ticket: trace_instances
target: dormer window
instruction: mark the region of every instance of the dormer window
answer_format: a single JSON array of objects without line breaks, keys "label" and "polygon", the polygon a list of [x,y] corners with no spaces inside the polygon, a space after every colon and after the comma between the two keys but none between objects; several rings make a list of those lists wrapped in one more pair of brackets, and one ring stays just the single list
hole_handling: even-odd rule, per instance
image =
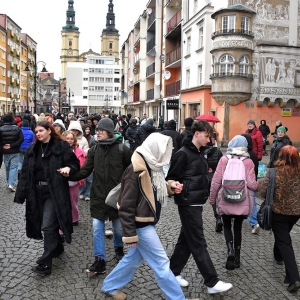
[{"label": "dormer window", "polygon": [[229,16],[223,16],[222,19],[222,29],[223,33],[225,33],[234,32],[235,26],[235,15],[231,15]]}]

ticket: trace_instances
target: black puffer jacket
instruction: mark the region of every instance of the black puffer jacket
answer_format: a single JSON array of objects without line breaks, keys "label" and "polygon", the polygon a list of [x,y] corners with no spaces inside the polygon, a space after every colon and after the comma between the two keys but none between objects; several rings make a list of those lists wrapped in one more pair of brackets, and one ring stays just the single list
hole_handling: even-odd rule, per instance
[{"label": "black puffer jacket", "polygon": [[139,127],[135,124],[134,124],[130,126],[129,126],[126,131],[125,134],[127,140],[129,140],[130,144],[133,143],[134,139],[134,136]]},{"label": "black puffer jacket", "polygon": [[172,181],[178,181],[183,184],[183,189],[181,193],[174,195],[174,199],[176,204],[182,206],[188,205],[203,204],[205,203],[209,195],[209,189],[208,166],[206,159],[204,156],[204,148],[200,148],[200,152],[193,143],[189,140],[187,140],[182,148],[178,151],[175,154],[171,161],[170,168],[166,179],[171,186]]},{"label": "black puffer jacket", "polygon": [[271,148],[270,157],[270,162],[268,166],[269,167],[274,167],[273,165],[276,160],[278,159],[279,155],[280,149],[287,145],[292,145],[290,138],[286,135],[281,138],[279,138],[277,137],[274,141]]},{"label": "black puffer jacket", "polygon": [[261,126],[260,124],[259,129],[260,130],[263,136],[263,137],[267,137],[270,133],[270,129],[268,125],[266,125],[266,121],[265,120],[261,120],[260,122]]},{"label": "black puffer jacket", "polygon": [[[67,142],[51,138],[48,149],[43,159],[43,163],[44,175],[48,185],[53,203],[58,219],[60,228],[63,232],[68,243],[71,243],[71,235],[73,231],[72,222],[72,210],[71,206],[68,179],[57,172],[58,169],[66,166],[70,167],[70,175],[78,171],[80,167],[79,161],[72,149]],[[14,202],[23,204],[26,199],[26,233],[28,238],[39,239],[43,239],[41,231],[42,219],[39,213],[35,186],[35,169],[36,157],[40,147],[40,142],[37,142],[28,147],[25,155],[20,177],[15,196]]]},{"label": "black puffer jacket", "polygon": [[146,122],[146,123],[139,128],[137,130],[134,136],[134,139],[138,147],[139,146],[140,146],[147,137],[152,133],[156,131],[156,128],[152,125],[151,124]]},{"label": "black puffer jacket", "polygon": [[170,120],[168,123],[167,129],[160,133],[172,138],[173,144],[172,156],[180,149],[181,143],[181,137],[180,133],[176,131],[176,123],[174,120]]},{"label": "black puffer jacket", "polygon": [[[19,153],[20,151],[20,147],[24,140],[24,137],[22,131],[18,126],[14,125],[11,123],[4,123],[4,124],[0,129],[0,151],[4,154],[12,154]],[[10,144],[10,148],[8,149],[3,149],[4,144]]]}]

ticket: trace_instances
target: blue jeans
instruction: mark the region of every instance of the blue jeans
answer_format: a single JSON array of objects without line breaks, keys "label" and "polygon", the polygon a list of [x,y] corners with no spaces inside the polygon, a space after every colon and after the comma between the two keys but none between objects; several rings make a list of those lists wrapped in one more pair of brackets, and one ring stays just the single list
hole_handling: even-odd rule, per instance
[{"label": "blue jeans", "polygon": [[20,149],[19,157],[18,170],[19,171],[21,170],[24,158],[24,157],[26,150],[27,149]]},{"label": "blue jeans", "polygon": [[6,177],[7,185],[14,185],[16,181],[17,177],[18,168],[19,158],[19,153],[16,153],[12,154],[3,154],[3,158],[6,170]]},{"label": "blue jeans", "polygon": [[[105,240],[105,221],[93,218],[93,234],[94,252],[94,256],[100,257],[104,260],[106,261]],[[120,219],[114,219],[116,220],[112,220],[113,227],[113,231],[114,235],[113,236],[114,246],[115,250],[118,247],[123,247],[122,236],[123,236],[123,232],[121,224]]]},{"label": "blue jeans", "polygon": [[84,196],[86,198],[90,198],[90,192],[93,179],[93,171],[86,179],[85,177],[84,185],[82,186],[80,186],[79,190],[79,194]]},{"label": "blue jeans", "polygon": [[145,227],[136,229],[139,240],[137,243],[135,248],[130,248],[129,252],[125,255],[119,263],[105,279],[103,283],[102,289],[105,293],[112,294],[119,290],[123,287],[131,280],[135,273],[142,263],[144,259],[154,272],[157,283],[163,292],[167,300],[181,300],[185,299],[184,295],[176,279],[169,266],[169,260],[157,234],[154,226],[150,225]]},{"label": "blue jeans", "polygon": [[254,200],[253,208],[253,212],[251,216],[247,218],[249,223],[252,226],[256,226],[254,225],[258,224],[257,217],[257,205],[255,199],[255,192],[253,191],[249,191],[252,193]]}]

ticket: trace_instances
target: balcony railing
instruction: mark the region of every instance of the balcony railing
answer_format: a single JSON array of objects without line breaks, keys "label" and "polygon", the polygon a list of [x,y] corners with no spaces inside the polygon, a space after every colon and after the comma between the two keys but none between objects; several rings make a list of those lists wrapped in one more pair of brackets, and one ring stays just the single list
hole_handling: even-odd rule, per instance
[{"label": "balcony railing", "polygon": [[151,100],[154,99],[154,89],[151,89],[147,91],[147,100]]},{"label": "balcony railing", "polygon": [[147,52],[149,52],[152,48],[153,50],[153,48],[155,45],[155,37],[154,37],[148,41],[147,44]]},{"label": "balcony railing", "polygon": [[176,27],[180,22],[182,18],[181,16],[182,10],[179,10],[167,23],[167,33],[168,33]]},{"label": "balcony railing", "polygon": [[241,77],[253,79],[253,75],[252,74],[244,73],[234,73],[226,72],[223,72],[219,73],[214,73],[210,75],[210,78],[221,77]]},{"label": "balcony railing", "polygon": [[181,85],[181,81],[179,80],[180,81],[173,82],[169,84],[166,85],[166,94],[165,96],[167,97],[177,95],[180,93]]},{"label": "balcony railing", "polygon": [[156,18],[155,10],[149,15],[148,22],[148,27],[153,23]]},{"label": "balcony railing", "polygon": [[134,102],[139,102],[140,98],[139,94],[134,94],[134,98],[133,96]]},{"label": "balcony railing", "polygon": [[213,34],[212,32],[212,38],[213,38],[219,35],[222,35],[227,34],[225,35],[234,34],[239,34],[248,35],[254,37],[254,33],[250,31],[241,29],[225,29],[223,30],[214,32]]},{"label": "balcony railing", "polygon": [[150,65],[149,65],[146,70],[146,76],[148,76],[154,73],[155,71],[155,63],[154,63]]},{"label": "balcony railing", "polygon": [[177,46],[175,49],[166,54],[166,65],[172,64],[173,63],[180,59],[181,59],[181,46]]}]

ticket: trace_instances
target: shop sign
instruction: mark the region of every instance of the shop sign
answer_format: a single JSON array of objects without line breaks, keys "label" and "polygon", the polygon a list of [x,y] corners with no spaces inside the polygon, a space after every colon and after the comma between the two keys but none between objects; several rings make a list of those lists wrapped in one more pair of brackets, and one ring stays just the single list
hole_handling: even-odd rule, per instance
[{"label": "shop sign", "polygon": [[175,100],[166,100],[166,109],[172,109],[176,110],[179,109],[179,100],[177,99],[173,99]]}]

